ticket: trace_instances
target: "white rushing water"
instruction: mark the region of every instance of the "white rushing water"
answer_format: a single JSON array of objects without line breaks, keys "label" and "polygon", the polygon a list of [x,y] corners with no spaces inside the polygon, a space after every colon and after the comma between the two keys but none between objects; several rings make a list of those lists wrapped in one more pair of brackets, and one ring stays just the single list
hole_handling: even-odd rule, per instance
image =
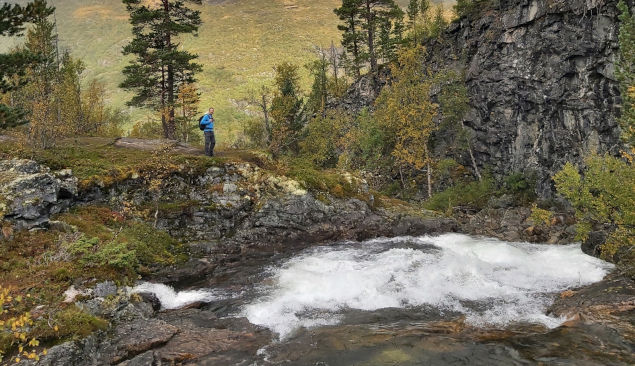
[{"label": "white rushing water", "polygon": [[370,311],[385,308],[404,308],[427,305],[443,311],[455,311],[465,314],[467,322],[474,325],[504,326],[514,322],[541,323],[548,327],[556,327],[565,320],[546,316],[545,311],[553,300],[553,294],[567,289],[600,281],[613,266],[583,253],[578,245],[539,245],[523,243],[508,243],[492,239],[474,238],[456,233],[434,237],[380,239],[349,246],[322,247],[304,253],[271,270],[271,285],[260,288],[262,296],[243,307],[242,314],[252,323],[268,327],[282,338],[288,337],[297,328],[337,324],[349,309]]},{"label": "white rushing water", "polygon": [[160,302],[163,309],[177,309],[196,302],[210,302],[223,298],[211,290],[189,290],[176,292],[172,287],[163,284],[151,283],[146,282],[137,286],[132,289],[132,293],[153,293]]}]

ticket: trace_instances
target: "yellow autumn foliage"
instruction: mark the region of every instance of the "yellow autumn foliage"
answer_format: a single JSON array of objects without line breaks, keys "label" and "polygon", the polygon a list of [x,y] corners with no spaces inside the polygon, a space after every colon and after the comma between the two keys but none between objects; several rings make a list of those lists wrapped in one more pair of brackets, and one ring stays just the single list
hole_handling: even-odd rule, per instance
[{"label": "yellow autumn foliage", "polygon": [[401,166],[421,171],[426,166],[428,177],[428,190],[432,191],[430,182],[432,159],[428,146],[431,135],[436,128],[435,119],[439,111],[439,106],[431,100],[430,94],[433,83],[433,79],[424,67],[425,50],[421,45],[414,48],[404,48],[398,52],[398,61],[392,68],[392,74],[395,80],[391,85],[383,90],[377,102],[376,120],[388,130],[393,132],[395,137],[395,145],[392,154]]},{"label": "yellow autumn foliage", "polygon": [[21,296],[12,296],[9,290],[0,286],[0,363],[5,353],[10,349],[17,348],[18,353],[13,360],[17,363],[21,361],[21,357],[32,360],[39,360],[40,355],[36,352],[35,348],[39,346],[39,341],[34,338],[30,338],[28,332],[29,328],[33,326],[33,321],[29,312],[21,313],[16,315],[12,314],[12,310],[24,300]]}]

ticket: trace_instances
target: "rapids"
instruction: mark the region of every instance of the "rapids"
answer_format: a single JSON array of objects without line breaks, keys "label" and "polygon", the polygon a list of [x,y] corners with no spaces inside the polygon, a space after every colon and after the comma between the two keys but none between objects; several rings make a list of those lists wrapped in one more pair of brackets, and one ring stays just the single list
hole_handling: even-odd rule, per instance
[{"label": "rapids", "polygon": [[[382,309],[415,309],[423,307],[433,308],[442,313],[463,314],[470,325],[503,327],[516,323],[535,323],[553,329],[567,320],[548,316],[544,313],[556,294],[571,288],[599,282],[614,266],[583,253],[578,245],[545,245],[522,243],[512,243],[486,238],[476,238],[459,234],[446,234],[441,236],[405,237],[371,240],[359,243],[348,242],[308,249],[291,258],[264,268],[263,275],[251,290],[252,294],[234,315],[246,317],[251,323],[267,327],[284,339],[298,329],[339,324],[352,311],[370,312]],[[209,302],[227,297],[212,288],[177,292],[165,285],[145,283],[135,287],[134,292],[154,292],[164,309],[175,309],[194,302]]]}]

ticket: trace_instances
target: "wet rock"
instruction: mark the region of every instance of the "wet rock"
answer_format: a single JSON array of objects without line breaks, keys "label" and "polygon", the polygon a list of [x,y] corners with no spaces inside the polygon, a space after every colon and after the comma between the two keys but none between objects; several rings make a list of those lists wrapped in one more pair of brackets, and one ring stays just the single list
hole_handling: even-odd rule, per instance
[{"label": "wet rock", "polygon": [[138,321],[130,324],[122,324],[117,327],[114,334],[115,343],[110,347],[109,360],[111,364],[115,364],[167,343],[178,332],[178,328],[156,319]]},{"label": "wet rock", "polygon": [[575,241],[575,230],[570,230],[571,225],[567,225],[570,214],[564,213],[558,215],[562,219],[553,221],[550,225],[535,225],[530,219],[531,213],[531,209],[523,207],[514,207],[512,208],[488,208],[474,214],[456,214],[457,219],[461,224],[461,231],[467,233],[474,235],[480,235],[492,237],[507,241],[524,241],[538,243],[563,244],[567,244]]},{"label": "wet rock", "polygon": [[600,256],[601,247],[606,241],[608,234],[606,231],[592,231],[588,236],[588,238],[583,242],[582,247],[583,252],[589,255],[596,256]]},{"label": "wet rock", "polygon": [[160,301],[154,293],[151,293],[143,292],[141,293],[137,293],[137,294],[141,299],[144,302],[150,305],[154,311],[158,311],[161,309],[161,305]]},{"label": "wet rock", "polygon": [[115,283],[111,281],[105,281],[96,285],[93,292],[96,297],[103,297],[103,298],[117,294],[117,289],[118,289]]}]

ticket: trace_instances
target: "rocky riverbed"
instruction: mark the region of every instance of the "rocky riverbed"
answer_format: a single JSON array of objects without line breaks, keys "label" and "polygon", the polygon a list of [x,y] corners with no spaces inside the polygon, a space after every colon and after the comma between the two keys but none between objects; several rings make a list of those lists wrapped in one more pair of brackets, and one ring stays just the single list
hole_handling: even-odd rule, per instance
[{"label": "rocky riverbed", "polygon": [[452,235],[359,242],[342,242],[249,262],[236,262],[228,275],[201,278],[177,293],[163,285],[144,284],[134,289],[113,287],[91,299],[80,301],[80,305],[113,321],[113,327],[81,341],[68,343],[52,348],[40,365],[99,365],[103,364],[144,365],[195,364],[204,365],[419,365],[423,363],[451,365],[484,365],[501,364],[536,365],[556,363],[563,365],[629,365],[633,363],[633,317],[635,294],[632,279],[609,273],[612,266],[584,255],[576,246],[531,246]]},{"label": "rocky riverbed", "polygon": [[[347,177],[354,189],[349,197],[307,190],[295,180],[279,176],[248,162],[223,162],[197,173],[185,166],[162,178],[159,191],[148,175],[131,173],[114,182],[94,180],[91,186],[81,186],[70,171],[55,172],[30,160],[13,160],[0,162],[2,172],[3,215],[14,227],[2,232],[10,237],[14,230],[73,230],[50,216],[73,206],[104,205],[125,213],[133,219],[148,222],[187,243],[189,261],[152,270],[143,280],[156,284],[133,288],[107,282],[88,287],[78,284],[67,291],[67,301],[110,322],[110,327],[82,339],[52,347],[39,365],[141,365],[182,364],[225,365],[288,365],[475,364],[633,364],[633,280],[594,258],[585,256],[577,246],[518,244],[474,237],[442,235],[451,232],[495,236],[503,240],[568,243],[570,222],[564,217],[545,233],[531,226],[527,209],[506,207],[454,219],[434,216],[403,204],[382,202],[380,197],[374,197],[362,180]],[[523,283],[517,278],[541,278],[547,267],[526,267],[524,262],[556,266],[552,277],[544,277],[544,282]],[[367,241],[376,237],[402,237],[394,240]],[[318,276],[302,284],[301,274]],[[500,290],[511,285],[506,291],[488,294],[487,288]],[[506,293],[521,293],[522,297],[507,297]],[[330,277],[334,283],[319,282]]]}]

